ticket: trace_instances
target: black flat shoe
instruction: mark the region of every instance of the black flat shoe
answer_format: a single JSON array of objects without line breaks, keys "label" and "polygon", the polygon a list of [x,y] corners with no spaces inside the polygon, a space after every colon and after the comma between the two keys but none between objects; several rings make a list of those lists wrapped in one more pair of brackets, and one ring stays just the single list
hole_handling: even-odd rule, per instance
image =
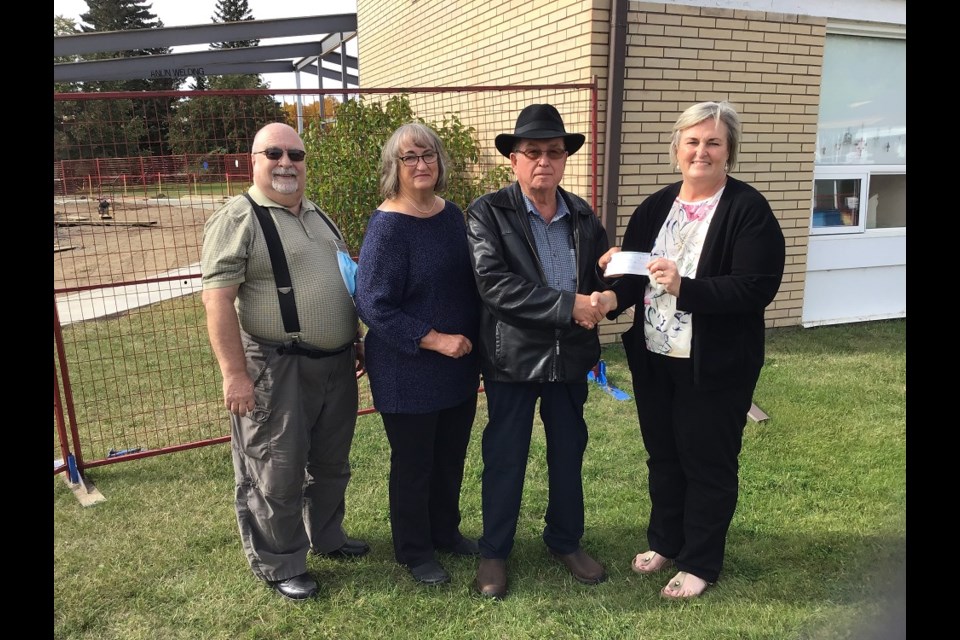
[{"label": "black flat shoe", "polygon": [[272,587],[285,598],[293,600],[304,600],[312,597],[316,595],[318,588],[317,583],[309,573],[304,573],[297,576],[283,580],[268,582]]},{"label": "black flat shoe", "polygon": [[447,548],[440,548],[439,551],[457,556],[472,557],[478,557],[480,554],[479,547],[477,541],[463,537],[454,546]]},{"label": "black flat shoe", "polygon": [[362,540],[347,537],[345,543],[339,548],[329,552],[319,553],[315,555],[337,559],[356,558],[366,555],[370,550],[369,544]]},{"label": "black flat shoe", "polygon": [[430,561],[410,568],[410,571],[415,581],[421,584],[428,585],[437,585],[450,582],[451,577],[441,564],[436,561]]}]

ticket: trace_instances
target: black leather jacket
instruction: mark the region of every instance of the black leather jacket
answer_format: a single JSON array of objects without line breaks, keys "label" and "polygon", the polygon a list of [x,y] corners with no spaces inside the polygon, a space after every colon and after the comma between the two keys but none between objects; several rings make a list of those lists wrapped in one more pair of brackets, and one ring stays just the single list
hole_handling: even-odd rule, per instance
[{"label": "black leather jacket", "polygon": [[[467,209],[468,239],[478,288],[482,301],[479,349],[482,373],[485,380],[508,382],[585,382],[587,373],[600,359],[600,345],[597,329],[587,330],[572,322],[575,294],[547,286],[519,184],[515,182],[506,188],[476,198]],[[585,200],[558,188],[570,211],[577,264],[577,292],[585,294],[608,289],[596,269],[597,259],[609,248],[606,233],[599,220]]]}]

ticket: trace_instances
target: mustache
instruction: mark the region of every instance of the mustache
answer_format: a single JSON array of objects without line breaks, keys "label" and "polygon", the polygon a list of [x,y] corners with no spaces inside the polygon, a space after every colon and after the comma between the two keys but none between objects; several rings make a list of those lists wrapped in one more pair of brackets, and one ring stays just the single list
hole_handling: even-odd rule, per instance
[{"label": "mustache", "polygon": [[271,173],[275,176],[298,175],[298,171],[294,168],[290,168],[286,169],[282,168],[277,168]]}]

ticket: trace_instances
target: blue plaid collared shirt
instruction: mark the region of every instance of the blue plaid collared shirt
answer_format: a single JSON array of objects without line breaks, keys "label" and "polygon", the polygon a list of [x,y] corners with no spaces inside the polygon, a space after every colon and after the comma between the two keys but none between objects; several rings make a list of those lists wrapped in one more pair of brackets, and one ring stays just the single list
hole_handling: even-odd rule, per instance
[{"label": "blue plaid collared shirt", "polygon": [[569,210],[564,200],[558,193],[556,197],[558,202],[557,213],[549,224],[545,222],[531,200],[524,193],[523,197],[527,209],[536,246],[546,278],[548,286],[563,291],[576,292],[577,283],[576,274],[576,258]]}]

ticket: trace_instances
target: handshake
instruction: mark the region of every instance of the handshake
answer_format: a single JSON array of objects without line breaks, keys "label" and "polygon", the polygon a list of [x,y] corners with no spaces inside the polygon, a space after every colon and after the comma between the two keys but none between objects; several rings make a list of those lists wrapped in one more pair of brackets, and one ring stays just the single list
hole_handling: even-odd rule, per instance
[{"label": "handshake", "polygon": [[591,330],[611,311],[617,307],[617,297],[614,292],[609,290],[604,292],[595,291],[590,294],[577,294],[572,315],[575,323],[583,328]]}]

